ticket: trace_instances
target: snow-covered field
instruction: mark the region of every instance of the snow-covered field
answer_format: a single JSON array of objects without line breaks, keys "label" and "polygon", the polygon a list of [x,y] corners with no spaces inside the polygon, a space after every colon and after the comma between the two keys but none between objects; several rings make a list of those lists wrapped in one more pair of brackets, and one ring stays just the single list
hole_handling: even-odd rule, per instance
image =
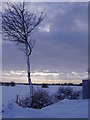
[{"label": "snow-covered field", "polygon": [[[15,102],[17,93],[21,99],[22,98],[26,96],[27,94],[28,96],[29,91],[29,87],[26,85],[16,85],[15,87],[7,86],[3,86],[2,89],[2,100],[3,100],[2,104],[2,108],[3,112],[2,114],[3,118],[88,118],[88,100],[84,100],[81,98],[78,100],[71,100],[65,99],[54,104],[48,106],[44,108],[40,109],[25,108],[18,106]],[[41,88],[41,86],[40,85],[36,85],[35,84],[34,89],[38,90],[36,89],[43,89],[47,91],[51,94],[55,93],[58,89],[59,86],[57,85],[51,85],[47,88]],[[80,86],[71,86],[73,89],[77,91],[78,90],[82,91],[82,87]]]}]

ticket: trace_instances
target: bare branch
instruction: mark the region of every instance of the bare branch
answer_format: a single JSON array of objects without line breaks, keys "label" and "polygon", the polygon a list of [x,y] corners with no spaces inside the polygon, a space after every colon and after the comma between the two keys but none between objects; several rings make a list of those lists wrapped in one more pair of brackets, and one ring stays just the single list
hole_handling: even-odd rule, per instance
[{"label": "bare branch", "polygon": [[3,34],[9,38],[9,40],[14,42],[18,45],[20,46],[21,44],[22,48],[26,49],[25,48],[26,43],[28,46],[28,55],[30,55],[35,44],[35,41],[30,39],[30,36],[33,30],[42,22],[44,18],[43,16],[43,12],[41,12],[40,16],[38,16],[34,13],[32,13],[28,12],[25,6],[26,5],[24,1],[23,3],[17,3],[19,4],[13,3],[15,4],[9,3],[7,3],[8,8],[4,10],[4,12],[2,14],[2,30]]}]

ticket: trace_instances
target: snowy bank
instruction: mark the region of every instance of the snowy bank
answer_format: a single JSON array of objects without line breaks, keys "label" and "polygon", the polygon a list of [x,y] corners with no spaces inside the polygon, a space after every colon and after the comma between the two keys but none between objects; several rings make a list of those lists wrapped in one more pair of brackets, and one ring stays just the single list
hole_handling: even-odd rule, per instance
[{"label": "snowy bank", "polygon": [[[2,107],[3,111],[4,111],[2,115],[3,115],[3,118],[88,118],[88,100],[83,100],[82,98],[78,100],[71,100],[65,99],[59,102],[46,107],[41,109],[24,108],[19,106],[15,103],[17,93],[20,97],[24,97],[27,93],[28,95],[29,90],[28,86],[21,85],[17,85],[14,87],[9,86],[7,87],[8,86],[3,86],[2,89],[3,96],[2,97],[3,103]],[[57,91],[59,86],[55,85],[57,86],[49,86],[48,88],[40,88],[42,87],[40,86],[34,86],[35,89],[39,89],[38,88],[44,89],[52,94]],[[73,89],[76,90],[82,90],[82,87],[80,86],[73,86]]]}]

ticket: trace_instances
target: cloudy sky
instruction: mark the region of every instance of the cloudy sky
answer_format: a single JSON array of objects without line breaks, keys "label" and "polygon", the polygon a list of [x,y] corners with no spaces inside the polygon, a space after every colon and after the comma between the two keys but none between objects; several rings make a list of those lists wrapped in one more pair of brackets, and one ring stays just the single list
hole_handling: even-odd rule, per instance
[{"label": "cloudy sky", "polygon": [[[28,3],[28,7],[26,8],[30,11],[34,10],[38,13],[43,10],[45,11],[45,18],[41,25],[40,25],[36,31],[34,31],[31,37],[35,39],[36,40],[36,44],[34,48],[30,59],[31,63],[31,71],[32,81],[37,83],[46,82],[52,83],[55,82],[55,83],[62,82],[74,82],[76,83],[81,82],[82,79],[86,79],[87,77],[88,61],[88,3],[59,3],[54,3],[50,2],[52,3]],[[4,81],[27,82],[26,65],[26,58],[23,52],[19,51],[17,46],[10,42],[7,42],[2,40],[2,50],[3,56],[2,54],[3,76],[3,81]]]}]

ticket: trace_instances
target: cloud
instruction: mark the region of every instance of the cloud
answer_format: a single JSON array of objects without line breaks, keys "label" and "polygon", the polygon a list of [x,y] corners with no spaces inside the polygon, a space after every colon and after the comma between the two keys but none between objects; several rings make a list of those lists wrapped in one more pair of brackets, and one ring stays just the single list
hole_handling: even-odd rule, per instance
[{"label": "cloud", "polygon": [[[47,71],[47,69],[45,73],[45,71],[38,71],[31,73],[31,77],[33,82],[35,83],[36,80],[38,82],[36,83],[43,82],[47,82],[48,84],[48,81],[51,81],[51,83],[56,82],[54,83],[58,82],[59,84],[62,79],[62,82],[67,81],[67,82],[71,80],[71,82],[75,80],[75,81],[80,80],[78,81],[85,79],[89,78],[88,77],[88,73],[86,72],[82,73],[74,72],[61,72],[57,71],[59,72],[53,71],[55,72],[50,72],[50,70]],[[11,80],[18,82],[25,82],[29,81],[27,79],[27,75],[26,71],[21,71],[17,70],[19,71],[15,71],[11,70],[13,71],[4,71],[2,77],[5,82],[5,80],[9,81],[13,81]]]},{"label": "cloud", "polygon": [[49,73],[45,72],[47,73],[43,72],[34,72],[36,73],[31,73],[32,76],[58,76],[60,74],[58,73]]},{"label": "cloud", "polygon": [[50,25],[45,25],[47,26],[39,27],[39,31],[42,32],[50,32]]},{"label": "cloud", "polygon": [[[43,71],[41,72],[36,71],[38,72],[31,72],[31,76],[58,76],[60,74],[57,72],[49,72],[49,70],[45,70],[43,73]],[[27,76],[27,72],[25,71],[4,71],[3,76],[11,76],[9,75],[14,76]],[[46,72],[45,73],[45,71],[46,71]]]}]

